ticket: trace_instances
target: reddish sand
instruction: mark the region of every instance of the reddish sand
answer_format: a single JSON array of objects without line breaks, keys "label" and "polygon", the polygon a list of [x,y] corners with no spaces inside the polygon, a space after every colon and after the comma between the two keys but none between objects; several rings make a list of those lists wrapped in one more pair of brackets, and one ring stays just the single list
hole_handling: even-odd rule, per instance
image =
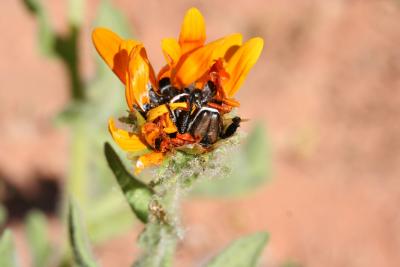
[{"label": "reddish sand", "polygon": [[[400,88],[400,2],[395,0],[311,1],[270,0],[266,1],[245,0],[227,1],[146,1],[119,0],[115,2],[128,17],[137,37],[144,42],[156,70],[164,63],[158,41],[165,36],[177,36],[184,11],[191,6],[197,6],[204,14],[207,23],[209,40],[234,32],[243,32],[246,39],[257,34],[265,39],[264,53],[248,77],[237,97],[242,103],[241,112],[243,116],[265,122],[273,148],[273,178],[270,182],[255,192],[238,199],[204,199],[188,200],[183,207],[184,220],[188,233],[179,250],[177,266],[198,266],[233,239],[243,234],[266,229],[272,237],[262,259],[262,266],[278,266],[287,259],[292,259],[306,266],[350,266],[355,267],[400,266],[400,214],[397,209],[400,198]],[[67,100],[67,87],[62,65],[55,60],[46,60],[38,55],[35,45],[35,20],[28,15],[19,1],[3,0],[1,4],[0,29],[3,36],[0,45],[0,175],[29,194],[29,186],[35,183],[31,176],[65,177],[69,146],[66,132],[53,126],[51,120]],[[134,246],[137,230],[97,248],[96,253],[104,266],[127,266],[138,253]],[[82,46],[85,56],[82,63],[87,77],[92,76],[90,30],[87,26],[82,37]],[[51,2],[52,17],[61,32],[64,28],[64,5]],[[24,250],[25,243],[16,222],[13,226],[17,233],[19,250]],[[89,2],[87,24],[92,19],[98,0]],[[61,231],[55,222],[52,231],[55,235]]]}]

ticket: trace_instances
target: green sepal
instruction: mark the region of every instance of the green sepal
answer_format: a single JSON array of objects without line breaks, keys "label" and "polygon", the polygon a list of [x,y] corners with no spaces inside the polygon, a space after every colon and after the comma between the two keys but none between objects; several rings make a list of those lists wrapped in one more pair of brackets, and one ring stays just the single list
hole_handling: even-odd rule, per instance
[{"label": "green sepal", "polygon": [[232,243],[206,265],[206,267],[227,267],[225,266],[234,267],[253,267],[257,266],[262,251],[266,244],[268,240],[268,234],[264,232],[254,234],[240,238]]},{"label": "green sepal", "polygon": [[122,163],[120,159],[112,147],[109,143],[105,143],[104,150],[107,161],[117,180],[132,210],[139,220],[140,219],[145,224],[148,220],[148,214],[149,212],[148,207],[150,202],[152,198],[153,193],[151,189],[144,183],[129,173],[126,169]]}]

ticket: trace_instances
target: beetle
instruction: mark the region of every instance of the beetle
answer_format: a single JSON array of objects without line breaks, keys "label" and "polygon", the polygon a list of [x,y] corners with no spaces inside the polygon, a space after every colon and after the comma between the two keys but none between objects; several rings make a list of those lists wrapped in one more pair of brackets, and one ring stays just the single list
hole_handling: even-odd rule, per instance
[{"label": "beetle", "polygon": [[191,119],[188,127],[188,131],[196,138],[200,138],[200,144],[207,146],[211,145],[218,141],[219,138],[224,139],[232,136],[240,125],[241,118],[237,116],[231,119],[232,121],[224,131],[223,121],[220,113],[217,109],[208,107],[203,107],[197,111]]},{"label": "beetle", "polygon": [[[159,92],[150,87],[149,94],[150,103],[146,105],[144,113],[151,109],[166,103],[168,108],[171,103],[182,102],[187,102],[187,108],[180,108],[173,110],[169,109],[169,115],[176,126],[180,136],[189,133],[195,140],[199,140],[200,144],[206,147],[215,143],[220,139],[224,139],[232,136],[240,125],[241,118],[237,116],[233,118],[231,123],[225,128],[224,125],[221,112],[228,112],[221,106],[222,102],[215,98],[217,91],[215,84],[211,81],[206,82],[202,89],[197,88],[193,85],[181,90],[171,85],[170,79],[166,77],[159,80]],[[162,138],[158,138],[155,144],[156,149],[160,149],[162,142]],[[215,107],[221,107],[220,110]]]}]

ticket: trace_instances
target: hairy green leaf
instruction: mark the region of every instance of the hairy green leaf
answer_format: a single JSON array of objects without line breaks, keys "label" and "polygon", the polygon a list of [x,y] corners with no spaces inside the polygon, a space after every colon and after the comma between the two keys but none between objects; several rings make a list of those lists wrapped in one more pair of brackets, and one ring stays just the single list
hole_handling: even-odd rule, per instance
[{"label": "hairy green leaf", "polygon": [[268,238],[268,233],[262,232],[243,237],[235,241],[227,247],[224,251],[209,262],[205,267],[227,267],[225,266],[234,267],[253,267],[257,266],[258,261],[262,251],[267,242]]},{"label": "hairy green leaf", "polygon": [[87,221],[89,238],[93,242],[100,242],[108,240],[110,237],[123,232],[130,228],[134,223],[135,219],[133,214],[130,212],[130,208],[124,197],[120,192],[114,190],[99,200],[88,212]]},{"label": "hairy green leaf", "polygon": [[26,232],[29,246],[30,246],[31,255],[34,267],[44,267],[49,265],[50,256],[52,252],[51,245],[48,239],[47,230],[47,225],[45,216],[41,212],[37,211],[29,212],[26,222]]},{"label": "hairy green leaf", "polygon": [[17,264],[17,260],[12,236],[11,231],[7,230],[5,230],[2,235],[0,241],[0,266],[5,267],[15,267],[20,266]]},{"label": "hairy green leaf", "polygon": [[96,267],[97,265],[93,257],[89,248],[86,234],[80,222],[79,215],[77,209],[72,202],[69,204],[68,217],[68,231],[69,239],[73,254],[74,258],[74,262],[76,266],[81,267]]},{"label": "hairy green leaf", "polygon": [[142,222],[146,223],[148,219],[148,205],[151,200],[152,196],[152,192],[150,188],[144,183],[136,178],[127,171],[123,165],[120,159],[110,144],[105,143],[104,147],[104,151],[106,156],[107,161],[117,180],[131,208],[134,213]]}]

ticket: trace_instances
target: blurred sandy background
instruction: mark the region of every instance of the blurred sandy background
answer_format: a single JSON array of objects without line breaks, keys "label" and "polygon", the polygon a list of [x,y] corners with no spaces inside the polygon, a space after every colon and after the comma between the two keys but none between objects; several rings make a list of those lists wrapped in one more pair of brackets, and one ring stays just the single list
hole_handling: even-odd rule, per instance
[{"label": "blurred sandy background", "polygon": [[[265,122],[273,150],[273,176],[270,182],[252,193],[237,199],[189,199],[183,207],[184,223],[188,226],[185,239],[177,256],[177,266],[198,266],[230,241],[244,234],[260,230],[270,231],[271,239],[262,261],[262,266],[279,266],[289,258],[309,267],[332,266],[400,266],[400,121],[400,2],[395,0],[329,0],[275,0],[261,1],[243,0],[221,1],[154,1],[114,0],[115,5],[127,15],[136,37],[144,42],[151,60],[157,70],[164,63],[159,43],[162,37],[178,36],[183,14],[188,7],[197,6],[204,14],[207,25],[208,41],[233,32],[242,32],[246,38],[258,35],[265,39],[265,48],[260,60],[251,72],[237,97],[242,103],[241,113],[246,117]],[[18,248],[25,251],[24,237],[18,232],[21,227],[19,219],[29,207],[38,207],[51,212],[54,208],[54,190],[62,181],[68,168],[68,136],[66,130],[54,127],[52,120],[67,101],[67,80],[60,62],[43,58],[37,53],[36,38],[36,22],[18,0],[1,0],[0,31],[2,35],[0,45],[0,179],[13,186],[24,201],[13,215],[10,225],[16,231]],[[128,266],[138,251],[134,245],[138,230],[133,230],[128,234],[116,238],[94,250],[104,266]],[[87,77],[93,75],[94,67],[92,61],[94,50],[90,42],[90,26],[98,1],[88,1],[86,23],[81,41],[85,54],[81,62]],[[65,30],[65,2],[60,1],[46,1],[51,9],[52,19],[60,32]],[[63,233],[56,221],[51,227],[55,238]]]}]

